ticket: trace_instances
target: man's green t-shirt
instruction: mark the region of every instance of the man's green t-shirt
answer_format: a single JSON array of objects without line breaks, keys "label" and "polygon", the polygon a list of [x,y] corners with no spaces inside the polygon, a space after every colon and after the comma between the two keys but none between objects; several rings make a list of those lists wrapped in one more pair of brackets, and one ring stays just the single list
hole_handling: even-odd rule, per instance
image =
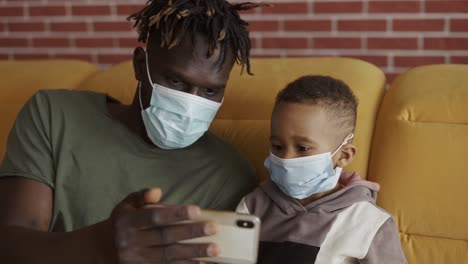
[{"label": "man's green t-shirt", "polygon": [[53,217],[51,222],[50,231],[69,231],[107,219],[115,206],[130,193],[152,187],[160,187],[163,191],[162,204],[195,204],[203,208],[227,210],[233,209],[243,196],[254,188],[256,178],[252,167],[234,148],[212,133],[208,132],[194,144],[184,149],[166,150],[155,147],[131,131],[121,123],[112,119],[107,109],[108,96],[102,94],[84,91],[53,90],[39,92],[31,98],[20,112],[8,138],[6,155],[0,167],[0,177],[17,176],[33,179],[46,184],[53,189]]}]

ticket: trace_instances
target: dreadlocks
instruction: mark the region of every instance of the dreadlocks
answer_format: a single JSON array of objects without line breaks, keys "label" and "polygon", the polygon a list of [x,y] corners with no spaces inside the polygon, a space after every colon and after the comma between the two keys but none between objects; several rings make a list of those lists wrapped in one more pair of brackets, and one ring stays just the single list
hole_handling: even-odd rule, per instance
[{"label": "dreadlocks", "polygon": [[211,57],[219,43],[220,51],[220,64],[224,63],[227,51],[231,50],[235,58],[236,63],[242,65],[242,71],[246,65],[248,74],[252,75],[249,60],[251,45],[247,28],[248,23],[240,18],[239,11],[248,10],[265,5],[261,3],[256,4],[251,2],[236,4],[231,4],[224,0],[148,0],[146,6],[140,11],[129,16],[127,20],[135,20],[134,26],[137,30],[139,35],[138,40],[145,43],[147,42],[150,34],[153,30],[157,30],[160,36],[161,46],[163,48],[171,49],[179,44],[187,33],[191,34],[192,41],[193,43],[197,33],[203,34],[206,38],[208,42],[208,49],[207,58]]}]

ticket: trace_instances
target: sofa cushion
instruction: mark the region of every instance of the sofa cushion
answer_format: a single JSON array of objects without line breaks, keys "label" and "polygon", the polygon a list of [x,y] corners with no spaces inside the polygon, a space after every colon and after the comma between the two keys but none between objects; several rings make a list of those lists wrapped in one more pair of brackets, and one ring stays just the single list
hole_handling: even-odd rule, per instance
[{"label": "sofa cushion", "polygon": [[394,214],[400,229],[403,247],[410,263],[468,263],[468,217],[467,202],[468,168],[465,155],[468,148],[468,65],[436,65],[415,68],[397,78],[384,99],[379,115],[373,143],[369,179],[380,183],[382,187],[378,200],[380,205]]},{"label": "sofa cushion", "polygon": [[0,61],[0,104],[9,103],[18,103],[23,104],[35,93],[41,89],[56,89],[60,88],[71,89],[75,89],[85,79],[100,70],[97,66],[83,61],[63,60],[38,60],[36,61]]}]

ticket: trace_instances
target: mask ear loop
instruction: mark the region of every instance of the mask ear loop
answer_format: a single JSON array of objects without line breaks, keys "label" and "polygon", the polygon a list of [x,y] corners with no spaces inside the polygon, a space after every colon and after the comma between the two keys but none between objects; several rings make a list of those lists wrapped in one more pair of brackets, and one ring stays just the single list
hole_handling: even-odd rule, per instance
[{"label": "mask ear loop", "polygon": [[154,87],[154,82],[153,84],[150,74],[149,67],[148,52],[146,51],[145,50],[146,62],[145,60],[146,66],[146,68],[149,81],[152,87],[153,85]]},{"label": "mask ear loop", "polygon": [[333,157],[344,145],[348,144],[349,141],[354,138],[354,134],[352,133],[347,136],[346,137],[340,145],[333,153],[331,156]]},{"label": "mask ear loop", "polygon": [[141,110],[144,110],[142,102],[141,94],[141,90],[142,86],[141,81],[139,81],[138,85],[139,99]]}]

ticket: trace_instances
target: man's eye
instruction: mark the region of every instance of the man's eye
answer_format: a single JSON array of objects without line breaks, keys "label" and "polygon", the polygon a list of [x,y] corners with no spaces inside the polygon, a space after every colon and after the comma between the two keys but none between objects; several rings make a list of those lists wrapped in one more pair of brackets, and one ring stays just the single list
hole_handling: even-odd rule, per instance
[{"label": "man's eye", "polygon": [[203,92],[207,95],[211,96],[215,95],[217,91],[214,89],[209,88],[205,88],[204,90],[203,88]]},{"label": "man's eye", "polygon": [[171,79],[170,81],[172,85],[179,87],[181,87],[185,84],[184,83],[176,79]]},{"label": "man's eye", "polygon": [[310,147],[304,146],[298,146],[297,149],[301,152],[305,152],[310,150]]}]

